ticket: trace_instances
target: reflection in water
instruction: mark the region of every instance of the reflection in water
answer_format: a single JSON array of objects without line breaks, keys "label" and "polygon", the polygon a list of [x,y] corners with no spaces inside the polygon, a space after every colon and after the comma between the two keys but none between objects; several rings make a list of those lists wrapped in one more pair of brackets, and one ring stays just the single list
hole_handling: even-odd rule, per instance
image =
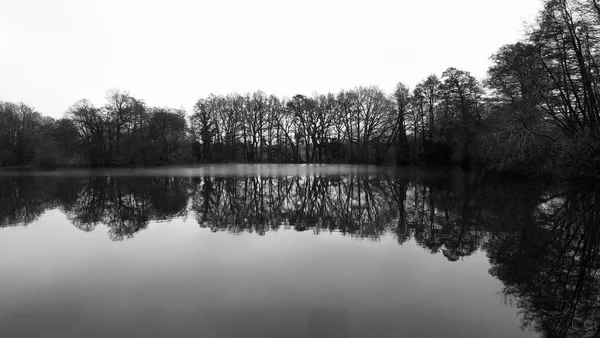
[{"label": "reflection in water", "polygon": [[523,325],[544,333],[548,337],[600,337],[600,278],[598,274],[600,266],[600,207],[600,188],[594,185],[583,188],[570,190],[545,199],[540,204],[533,206],[528,219],[523,219],[518,229],[502,238],[493,239],[486,244],[487,253],[493,266],[489,272],[504,283],[503,293],[507,298],[516,302],[521,311]]},{"label": "reflection in water", "polygon": [[[123,240],[146,228],[150,221],[162,221],[187,216],[191,211],[201,227],[233,233],[248,232],[264,235],[266,231],[292,227],[298,231],[336,231],[356,237],[376,240],[386,233],[394,233],[400,244],[412,237],[423,247],[434,253],[441,251],[451,261],[470,255],[480,247],[483,237],[505,231],[511,226],[510,216],[521,201],[510,196],[530,197],[512,187],[485,190],[480,178],[459,172],[450,180],[438,176],[428,177],[401,177],[385,175],[339,175],[264,177],[128,177],[94,176],[85,178],[5,177],[0,179],[3,206],[1,226],[28,225],[48,209],[59,207],[76,227],[84,231],[92,231],[98,223],[107,225],[112,240]],[[512,212],[510,206],[497,203],[514,203]]]},{"label": "reflection in water", "polygon": [[28,225],[46,210],[59,207],[76,227],[84,231],[93,231],[98,224],[107,225],[112,241],[130,238],[154,221],[165,221],[190,215],[203,227],[231,233],[251,232],[263,235],[268,231],[291,228],[300,231],[310,230],[317,234],[324,231],[337,231],[350,236],[378,240],[383,234],[393,234],[400,245],[412,238],[423,248],[432,253],[441,253],[449,261],[456,261],[481,249],[486,251],[492,265],[490,273],[504,283],[503,295],[520,309],[520,317],[525,328],[530,328],[548,337],[598,337],[600,333],[599,253],[600,189],[589,185],[584,189],[568,189],[563,192],[547,191],[521,183],[496,183],[484,175],[457,171],[449,175],[431,175],[424,173],[408,176],[363,174],[259,177],[123,177],[105,176],[72,178],[58,177],[0,177],[0,226]]}]

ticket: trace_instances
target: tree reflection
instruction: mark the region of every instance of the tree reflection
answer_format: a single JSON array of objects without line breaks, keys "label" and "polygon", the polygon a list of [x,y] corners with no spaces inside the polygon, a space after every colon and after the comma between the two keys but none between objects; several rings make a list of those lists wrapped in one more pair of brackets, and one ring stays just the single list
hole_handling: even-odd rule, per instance
[{"label": "tree reflection", "polygon": [[270,230],[276,230],[282,225],[293,225],[296,231],[302,231],[311,229],[315,232],[336,230],[354,236],[376,239],[388,229],[392,218],[397,212],[390,200],[390,193],[387,185],[376,177],[358,176],[344,176],[277,177],[273,178],[255,177],[233,178],[200,178],[193,184],[192,209],[196,213],[199,224],[203,227],[208,227],[215,231],[223,230],[235,233],[246,231],[263,235]]},{"label": "tree reflection", "polygon": [[91,177],[84,183],[76,203],[74,207],[67,211],[67,217],[76,227],[86,232],[94,230],[97,224],[102,222],[106,208],[105,183],[105,177]]},{"label": "tree reflection", "polygon": [[136,233],[146,228],[150,221],[170,220],[176,217],[185,216],[187,205],[189,184],[187,179],[162,177],[152,178],[148,177],[136,178],[90,177],[85,180],[75,206],[67,212],[67,216],[75,226],[84,231],[94,230],[97,224],[105,224],[109,229],[109,237],[114,240],[121,240],[132,237]]},{"label": "tree reflection", "polygon": [[[494,209],[498,190],[483,200],[481,191],[488,185],[479,178],[458,174],[450,180],[423,176],[331,175],[268,177],[90,177],[78,179],[43,179],[31,177],[13,177],[0,180],[3,202],[2,225],[27,224],[34,220],[46,209],[59,207],[76,227],[84,231],[93,231],[98,224],[107,225],[111,239],[120,240],[131,237],[153,221],[166,221],[179,217],[185,217],[191,211],[201,227],[233,233],[250,232],[262,235],[282,227],[292,227],[297,231],[337,231],[349,236],[378,240],[383,234],[393,233],[400,244],[412,239],[432,253],[442,252],[451,261],[470,255],[480,247],[490,220],[505,218]],[[508,191],[507,196],[516,192]]]},{"label": "tree reflection", "polygon": [[597,186],[592,185],[582,188],[569,190],[545,199],[532,211],[532,222],[525,221],[519,231],[515,231],[502,238],[491,241],[488,245],[488,255],[493,266],[489,272],[504,283],[503,294],[508,298],[514,299],[521,311],[522,324],[541,333],[547,337],[598,337],[600,333],[600,277],[598,273],[600,266],[600,227],[600,191]]},{"label": "tree reflection", "polygon": [[66,178],[38,177],[0,177],[0,227],[26,225],[36,220],[48,209],[61,209],[75,226],[84,231],[91,231],[101,224],[107,227],[109,238],[116,241],[130,238],[154,221],[166,221],[192,214],[200,227],[237,234],[245,232],[262,235],[281,228],[318,233],[336,231],[348,236],[377,240],[384,234],[394,235],[400,245],[410,240],[433,254],[442,254],[450,261],[455,261],[481,250],[486,251],[492,265],[490,273],[504,283],[502,293],[519,307],[523,325],[551,337],[597,337],[600,333],[599,279],[600,257],[600,189],[593,185],[552,194],[545,188],[523,182],[503,181],[475,172],[454,171],[450,176],[433,175],[420,171],[407,176],[353,175],[332,175],[264,177],[109,177]]},{"label": "tree reflection", "polygon": [[72,180],[64,178],[58,179],[51,179],[43,177],[0,177],[0,227],[20,225],[27,225],[37,220],[39,216],[47,210],[59,206],[64,208],[68,208],[76,201],[77,186],[72,184]]}]

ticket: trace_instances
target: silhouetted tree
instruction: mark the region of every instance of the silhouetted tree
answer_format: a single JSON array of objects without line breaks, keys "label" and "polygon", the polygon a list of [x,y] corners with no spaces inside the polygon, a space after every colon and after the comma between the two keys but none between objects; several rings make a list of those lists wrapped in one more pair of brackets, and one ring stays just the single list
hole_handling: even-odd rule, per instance
[{"label": "silhouetted tree", "polygon": [[482,90],[477,80],[468,72],[449,67],[442,75],[442,88],[445,102],[444,113],[441,123],[445,125],[445,141],[452,145],[454,151],[453,158],[456,163],[464,163],[470,161],[474,153],[474,130],[480,118],[480,106]]},{"label": "silhouetted tree", "polygon": [[409,160],[409,147],[406,127],[407,113],[410,97],[409,90],[403,83],[398,83],[393,94],[397,111],[397,116],[396,123],[398,131],[397,140],[398,140],[396,160],[398,164],[406,164]]}]

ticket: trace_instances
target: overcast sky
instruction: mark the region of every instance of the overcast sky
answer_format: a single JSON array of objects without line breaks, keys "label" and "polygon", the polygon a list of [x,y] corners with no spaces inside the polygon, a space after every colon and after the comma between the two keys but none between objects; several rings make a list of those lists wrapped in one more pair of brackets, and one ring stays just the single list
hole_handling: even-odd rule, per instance
[{"label": "overcast sky", "polygon": [[377,85],[388,93],[399,80],[412,87],[432,72],[438,74],[450,66],[469,71],[479,79],[483,78],[490,63],[489,57],[503,44],[515,42],[522,37],[525,22],[531,22],[541,6],[539,0],[515,0],[343,1],[284,1],[237,0],[233,1],[170,1],[0,0],[0,101],[24,101],[46,115],[61,117],[67,108],[77,100],[87,98],[97,105],[103,104],[106,90],[123,89],[152,105],[191,109],[196,100],[209,94],[243,93],[259,89],[280,96],[332,92],[361,85]]}]

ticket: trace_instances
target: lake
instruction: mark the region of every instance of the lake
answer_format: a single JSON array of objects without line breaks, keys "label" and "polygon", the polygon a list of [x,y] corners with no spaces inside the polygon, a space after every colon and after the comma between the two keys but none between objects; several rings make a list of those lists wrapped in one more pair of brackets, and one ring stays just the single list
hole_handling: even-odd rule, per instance
[{"label": "lake", "polygon": [[511,180],[476,171],[337,165],[209,165],[205,166],[140,169],[64,170],[45,172],[0,172],[0,337],[488,337],[597,337],[600,333],[600,227],[600,190],[592,184],[551,186],[520,180]]}]

